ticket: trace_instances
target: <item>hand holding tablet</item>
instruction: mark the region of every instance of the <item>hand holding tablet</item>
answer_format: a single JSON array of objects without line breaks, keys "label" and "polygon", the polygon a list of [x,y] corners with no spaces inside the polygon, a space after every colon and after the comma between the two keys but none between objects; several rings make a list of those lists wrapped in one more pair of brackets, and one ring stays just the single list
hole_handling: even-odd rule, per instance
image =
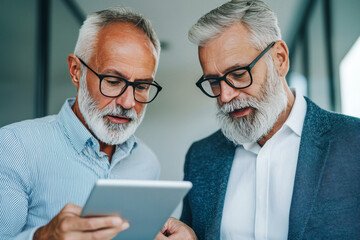
[{"label": "hand holding tablet", "polygon": [[116,214],[130,223],[130,228],[119,233],[114,239],[140,239],[144,240],[149,239],[153,239],[161,229],[166,221],[192,186],[191,182],[175,181],[147,181],[125,180],[98,180],[93,189],[82,211],[81,216],[85,217],[104,216]]},{"label": "hand holding tablet", "polygon": [[50,239],[54,240],[67,239],[95,239],[93,238],[102,239],[112,239],[121,231],[123,231],[129,227],[129,223],[125,221],[118,216],[108,216],[89,218],[81,218],[80,214],[82,210],[82,207],[69,203],[47,224],[37,229],[32,238],[34,240],[46,240]]}]

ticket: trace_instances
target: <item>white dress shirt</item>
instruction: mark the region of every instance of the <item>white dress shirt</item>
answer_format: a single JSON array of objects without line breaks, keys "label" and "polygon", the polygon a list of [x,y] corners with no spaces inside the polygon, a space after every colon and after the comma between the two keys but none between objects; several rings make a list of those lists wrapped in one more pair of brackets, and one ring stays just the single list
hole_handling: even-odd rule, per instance
[{"label": "white dress shirt", "polygon": [[301,135],[307,106],[303,96],[297,95],[293,90],[295,97],[295,102],[288,118],[280,130],[265,143],[263,147],[260,147],[257,142],[237,146],[230,175],[226,193],[221,226],[221,240],[244,239],[287,239],[288,231],[290,206],[291,202]]}]

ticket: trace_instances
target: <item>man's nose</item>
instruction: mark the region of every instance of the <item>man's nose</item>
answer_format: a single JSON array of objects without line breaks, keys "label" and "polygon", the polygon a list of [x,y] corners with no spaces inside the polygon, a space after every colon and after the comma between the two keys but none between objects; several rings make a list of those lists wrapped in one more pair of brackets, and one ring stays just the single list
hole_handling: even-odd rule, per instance
[{"label": "man's nose", "polygon": [[132,86],[128,86],[124,93],[118,97],[116,99],[116,103],[126,109],[130,109],[134,107],[135,105],[134,92]]},{"label": "man's nose", "polygon": [[220,101],[223,103],[225,103],[229,102],[238,96],[240,93],[238,89],[235,89],[228,85],[225,81],[221,81],[220,83],[221,89]]}]

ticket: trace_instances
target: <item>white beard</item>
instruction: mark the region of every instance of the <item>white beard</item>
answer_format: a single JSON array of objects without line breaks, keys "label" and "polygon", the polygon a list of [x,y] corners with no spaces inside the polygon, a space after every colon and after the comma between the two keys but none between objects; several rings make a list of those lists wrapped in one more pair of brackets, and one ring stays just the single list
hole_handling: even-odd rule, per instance
[{"label": "white beard", "polygon": [[[237,98],[228,103],[224,103],[222,107],[218,106],[217,118],[221,126],[221,130],[226,137],[236,145],[258,141],[268,134],[273,127],[281,113],[286,109],[288,100],[281,78],[277,73],[272,61],[267,61],[268,68],[267,81],[260,87],[261,91],[258,99],[254,97],[249,96],[246,98]],[[236,118],[229,113],[237,109],[245,108],[247,107],[253,107],[252,112],[246,116]]]},{"label": "white beard", "polygon": [[[123,107],[114,105],[112,106],[108,106],[101,110],[99,110],[96,101],[91,97],[87,88],[86,79],[86,71],[82,70],[83,73],[80,80],[80,85],[78,94],[78,98],[79,108],[82,115],[86,123],[89,128],[101,142],[105,143],[109,145],[116,145],[121,144],[127,141],[134,133],[142,121],[146,110],[146,106],[140,114],[139,119],[136,112],[133,108],[131,109],[124,109]],[[123,124],[117,124],[110,122],[105,116],[108,115],[122,115],[127,117],[131,120],[127,123]]]}]

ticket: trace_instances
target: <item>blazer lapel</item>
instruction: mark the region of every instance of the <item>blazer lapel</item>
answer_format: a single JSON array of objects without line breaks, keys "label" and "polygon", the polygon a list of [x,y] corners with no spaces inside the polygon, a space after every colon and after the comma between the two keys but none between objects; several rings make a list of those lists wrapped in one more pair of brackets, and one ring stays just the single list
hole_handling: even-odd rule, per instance
[{"label": "blazer lapel", "polygon": [[307,111],[302,132],[300,147],[293,191],[289,220],[289,228],[288,239],[302,239],[306,225],[310,216],[312,208],[316,199],[317,193],[322,179],[322,175],[326,162],[327,156],[329,149],[329,138],[327,134],[330,130],[330,124],[326,112],[321,109],[309,100],[306,97],[307,103]]},{"label": "blazer lapel", "polygon": [[227,188],[228,181],[230,173],[235,152],[235,145],[225,138],[221,133],[222,137],[220,139],[219,149],[222,151],[215,151],[214,156],[216,170],[216,174],[210,179],[213,181],[213,185],[217,186],[213,195],[212,204],[209,209],[208,222],[206,229],[205,235],[205,239],[220,239],[220,231],[222,215],[225,196]]}]

